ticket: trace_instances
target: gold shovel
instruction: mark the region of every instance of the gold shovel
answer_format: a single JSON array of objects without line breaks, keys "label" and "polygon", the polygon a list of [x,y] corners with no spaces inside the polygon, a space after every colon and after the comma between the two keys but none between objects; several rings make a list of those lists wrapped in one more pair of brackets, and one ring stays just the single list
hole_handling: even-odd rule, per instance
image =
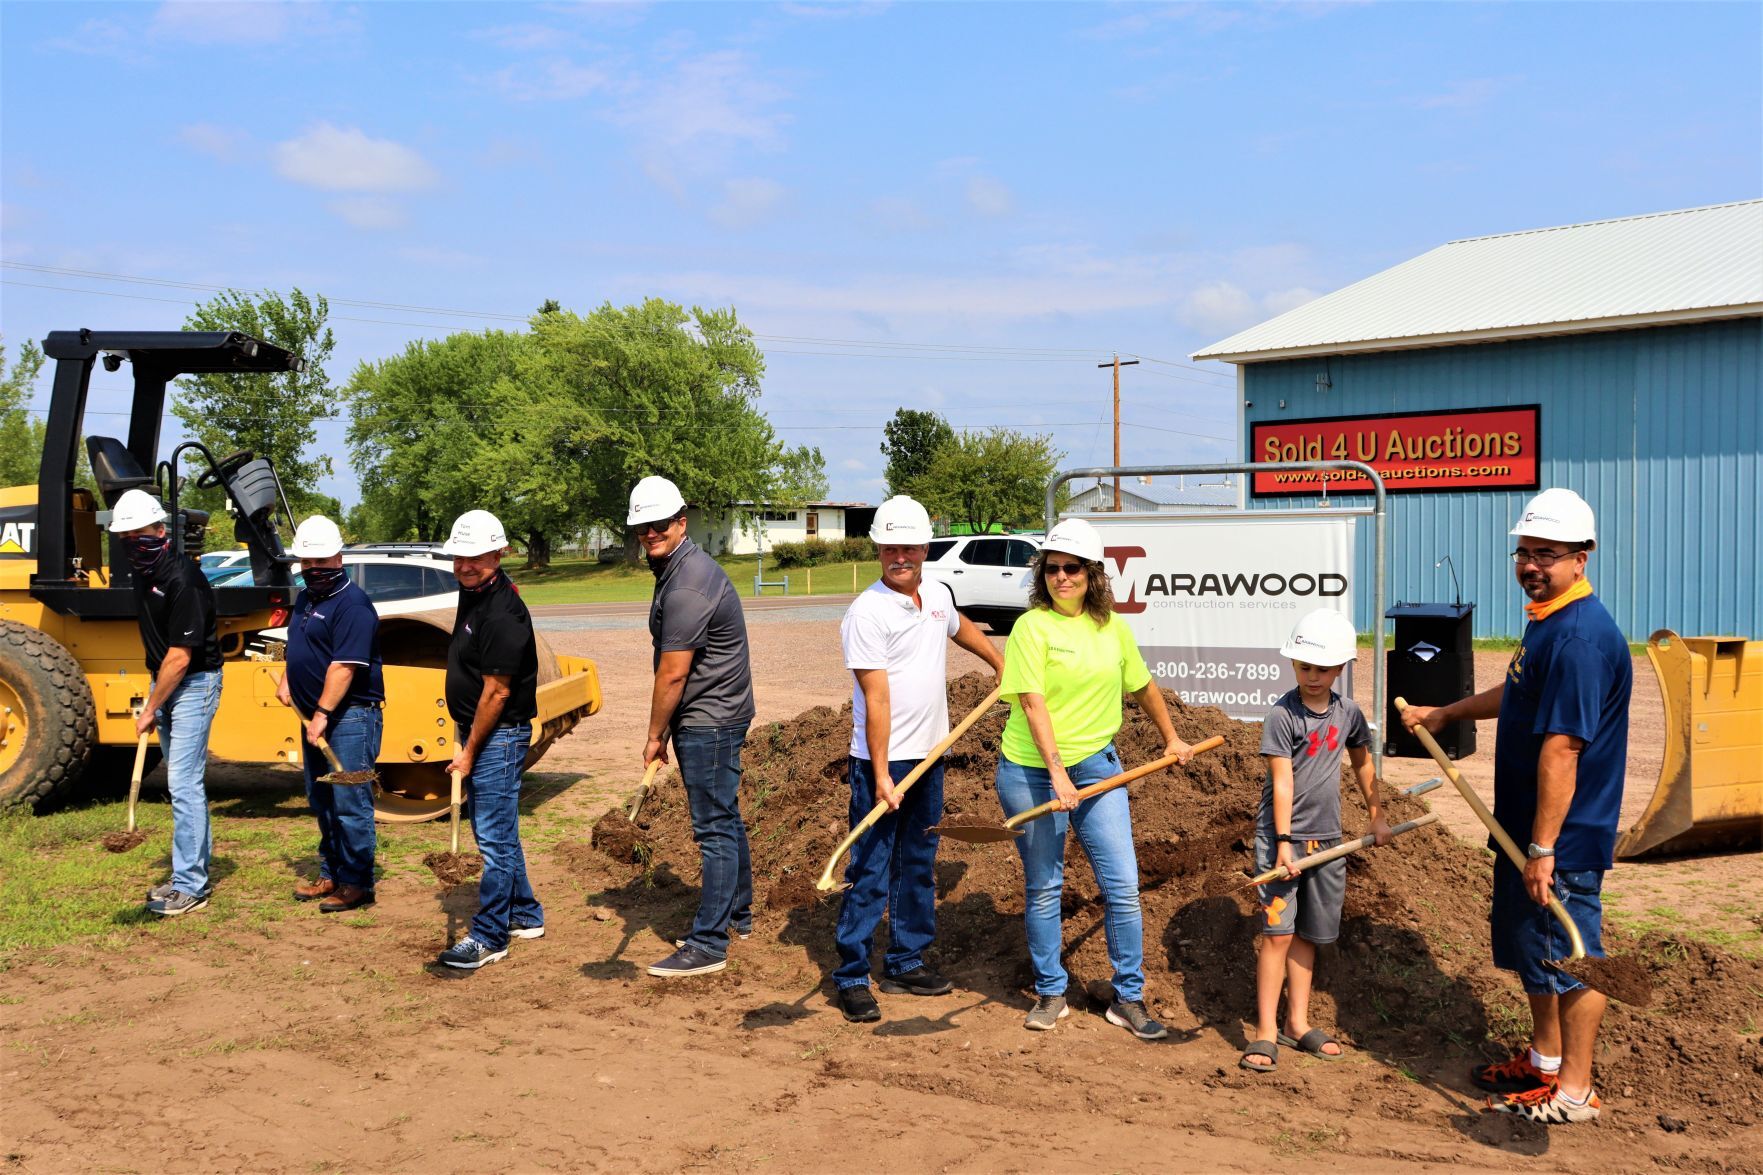
[{"label": "gold shovel", "polygon": [[[993,689],[907,776],[894,786],[895,796],[901,796],[999,699],[1002,689],[998,687]],[[829,858],[816,884],[816,889],[822,892],[848,889],[849,885],[835,880],[834,874],[840,862],[861,836],[889,811],[887,803],[877,803],[840,843]],[[886,771],[886,764],[881,764],[881,769]]]},{"label": "gold shovel", "polygon": [[[346,771],[325,737],[320,736],[315,744],[324,756],[331,767],[331,771],[318,777],[317,782],[340,786],[361,786],[375,783],[378,778],[377,771],[370,769],[358,771]],[[296,709],[302,723],[302,737],[304,734],[304,726],[309,721],[308,717]]]},{"label": "gold shovel", "polygon": [[[1001,824],[991,822],[971,823],[943,823],[928,830],[941,836],[969,843],[989,843],[1013,839],[1022,835],[1021,825],[1059,810],[1059,801],[1055,799],[1012,816]],[[1141,778],[1179,763],[1179,757],[1171,754],[1078,790],[1076,794],[1080,803],[1092,797],[1127,785]],[[1213,736],[1191,747],[1190,757],[1221,746],[1225,741],[1222,736]]]},{"label": "gold shovel", "polygon": [[635,823],[641,807],[652,787],[662,761],[658,758],[651,761],[645,772],[638,790],[628,814],[628,818],[631,823]]},{"label": "gold shovel", "polygon": [[[1294,867],[1300,870],[1323,864],[1374,846],[1376,842],[1374,835],[1367,835],[1306,856],[1294,862]],[[1232,888],[1245,889],[1286,877],[1286,867],[1277,865],[1263,873],[1238,882],[1234,876]],[[1392,838],[1438,822],[1438,813],[1429,812],[1417,818],[1397,824],[1390,829]],[[1441,786],[1440,779],[1432,778],[1396,793],[1411,799]]]}]

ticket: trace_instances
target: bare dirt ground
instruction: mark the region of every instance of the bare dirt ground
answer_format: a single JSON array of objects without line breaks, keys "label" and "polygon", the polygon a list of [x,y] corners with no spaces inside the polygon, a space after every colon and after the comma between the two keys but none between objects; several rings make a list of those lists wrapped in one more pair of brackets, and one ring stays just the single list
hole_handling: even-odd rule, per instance
[{"label": "bare dirt ground", "polygon": [[[151,925],[106,944],[63,947],[0,972],[0,1138],[6,1171],[615,1169],[930,1170],[1263,1170],[1323,1164],[1362,1170],[1763,1170],[1763,1044],[1757,1018],[1763,999],[1755,965],[1691,949],[1661,962],[1697,965],[1659,1008],[1623,1013],[1622,1056],[1601,1057],[1605,1073],[1674,1073],[1671,1091],[1607,1087],[1601,1123],[1550,1132],[1481,1117],[1462,1070],[1523,1030],[1513,989],[1459,957],[1486,937],[1470,916],[1446,933],[1421,933],[1429,902],[1466,909],[1465,849],[1444,843],[1436,878],[1417,862],[1401,875],[1433,895],[1391,889],[1388,872],[1366,872],[1364,939],[1341,966],[1359,992],[1385,956],[1405,960],[1388,1009],[1323,1005],[1358,1046],[1334,1064],[1284,1053],[1278,1074],[1260,1079],[1235,1070],[1251,1000],[1237,943],[1208,942],[1203,909],[1163,918],[1147,903],[1146,946],[1164,980],[1149,994],[1172,1039],[1147,1046],[1082,1009],[1053,1034],[1023,1032],[1024,997],[999,968],[964,968],[950,997],[885,997],[881,1025],[848,1026],[828,1002],[829,906],[803,912],[760,904],[760,933],[734,945],[727,973],[664,986],[641,973],[689,925],[695,872],[664,859],[643,876],[586,847],[590,823],[634,785],[650,680],[647,632],[629,626],[548,632],[553,648],[598,659],[608,704],[553,751],[530,780],[524,821],[533,881],[548,910],[546,938],[516,943],[509,959],[466,977],[428,964],[463,929],[476,893],[390,875],[371,914],[339,920],[305,909],[276,923],[169,940]],[[850,682],[837,657],[837,609],[781,611],[752,623],[761,724],[848,700]],[[1652,902],[1686,919],[1723,918],[1722,895],[1754,892],[1755,854],[1617,867],[1609,881],[1617,906]],[[1644,657],[1638,663],[1627,816],[1639,813],[1656,779],[1660,704]],[[949,925],[994,928],[989,954],[1003,960],[1020,949],[1020,890],[963,891]],[[1479,825],[1449,790],[1430,797],[1453,832],[1480,841]],[[1492,725],[1464,772],[1490,793]],[[1436,774],[1430,761],[1387,760],[1392,786]],[[948,852],[952,894],[976,849]],[[1093,978],[1094,935],[1072,967],[1078,980]],[[1505,655],[1481,654],[1477,680],[1495,681]],[[434,825],[385,833],[443,843]],[[288,861],[288,882],[312,866],[308,858]],[[1437,1000],[1398,1003],[1433,985]],[[1368,652],[1357,679],[1369,695]],[[802,817],[838,823],[840,810]],[[776,878],[755,877],[762,899]]]}]

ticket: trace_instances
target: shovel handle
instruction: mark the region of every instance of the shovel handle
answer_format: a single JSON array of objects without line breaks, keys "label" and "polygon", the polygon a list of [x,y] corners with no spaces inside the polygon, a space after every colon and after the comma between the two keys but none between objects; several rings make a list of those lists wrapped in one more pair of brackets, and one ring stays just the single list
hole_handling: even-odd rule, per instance
[{"label": "shovel handle", "polygon": [[[907,776],[894,786],[895,795],[902,795],[973,725],[997,702],[1001,695],[1001,684],[996,687],[940,742],[925,757]],[[817,888],[824,891],[835,887],[833,876],[840,861],[868,829],[889,811],[888,804],[878,802],[839,844],[829,858],[817,883]],[[886,771],[888,766],[882,763],[881,770]]]},{"label": "shovel handle", "polygon": [[[1305,869],[1329,862],[1375,845],[1376,841],[1374,834],[1362,837],[1304,857],[1293,863],[1298,869]],[[1437,813],[1429,812],[1420,817],[1397,824],[1391,828],[1392,837],[1435,823],[1440,819]],[[1245,881],[1242,888],[1248,888],[1284,878],[1287,870],[1282,866],[1275,866],[1267,871]]]},{"label": "shovel handle", "polygon": [[[1477,816],[1488,829],[1513,865],[1522,874],[1527,858],[1462,776],[1424,725],[1417,724],[1411,729]],[[1568,933],[1572,947],[1571,959],[1583,958],[1586,954],[1583,939],[1571,917],[1556,897],[1551,894],[1547,904],[1551,913]],[[1393,703],[1399,714],[1409,709],[1405,699],[1398,696]]]},{"label": "shovel handle", "polygon": [[[333,773],[342,774],[345,770],[338,757],[334,752],[326,739],[320,736],[315,744],[328,761]],[[295,711],[301,721],[302,729],[300,737],[304,738],[304,727],[310,720],[309,716],[297,709]]]},{"label": "shovel handle", "polygon": [[651,761],[645,771],[638,791],[634,799],[627,818],[634,823],[641,806],[652,786],[662,762],[660,758]]},{"label": "shovel handle", "polygon": [[[1178,763],[1178,756],[1163,757],[1078,790],[1076,794],[1080,803],[1092,797],[1127,785],[1137,780]],[[1059,810],[1060,802],[1055,799],[1008,818],[1003,826],[1013,830],[1030,821]],[[1190,757],[1221,746],[1224,742],[1223,736],[1213,736],[1191,746]]]},{"label": "shovel handle", "polygon": [[456,771],[450,771],[450,822],[451,826],[450,847],[452,853],[457,854],[459,850],[460,820],[462,793],[462,774]]},{"label": "shovel handle", "polygon": [[138,739],[131,777],[128,802],[126,831],[132,833],[136,831],[136,815],[149,735],[143,732]]}]

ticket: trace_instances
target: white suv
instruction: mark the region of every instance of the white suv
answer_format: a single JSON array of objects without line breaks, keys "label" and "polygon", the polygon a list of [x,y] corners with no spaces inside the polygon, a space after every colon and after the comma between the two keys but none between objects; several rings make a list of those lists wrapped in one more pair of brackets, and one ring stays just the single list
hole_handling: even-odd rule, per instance
[{"label": "white suv", "polygon": [[949,586],[958,609],[972,618],[987,623],[995,633],[1008,633],[1016,618],[1027,609],[1032,579],[1031,564],[1040,547],[1040,537],[1027,535],[980,535],[932,540],[923,570],[924,576]]}]

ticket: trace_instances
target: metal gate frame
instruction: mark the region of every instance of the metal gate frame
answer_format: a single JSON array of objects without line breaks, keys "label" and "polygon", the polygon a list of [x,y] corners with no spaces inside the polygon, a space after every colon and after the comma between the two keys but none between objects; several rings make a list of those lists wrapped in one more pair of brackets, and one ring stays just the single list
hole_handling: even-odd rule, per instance
[{"label": "metal gate frame", "polygon": [[[1231,474],[1304,471],[1352,471],[1370,480],[1375,501],[1371,507],[1320,507],[1312,509],[1251,510],[1242,504],[1247,494],[1240,494],[1236,510],[1221,509],[1198,512],[1171,512],[1160,517],[1206,517],[1235,516],[1251,521],[1255,516],[1374,517],[1373,713],[1365,716],[1373,734],[1372,747],[1375,775],[1381,784],[1385,737],[1382,720],[1387,710],[1385,635],[1385,613],[1387,606],[1387,497],[1382,477],[1371,465],[1356,461],[1307,461],[1299,462],[1075,468],[1057,472],[1047,484],[1045,503],[1046,528],[1050,531],[1058,519],[1056,504],[1058,487],[1073,479],[1143,476]],[[1324,482],[1323,499],[1328,500]]]}]

